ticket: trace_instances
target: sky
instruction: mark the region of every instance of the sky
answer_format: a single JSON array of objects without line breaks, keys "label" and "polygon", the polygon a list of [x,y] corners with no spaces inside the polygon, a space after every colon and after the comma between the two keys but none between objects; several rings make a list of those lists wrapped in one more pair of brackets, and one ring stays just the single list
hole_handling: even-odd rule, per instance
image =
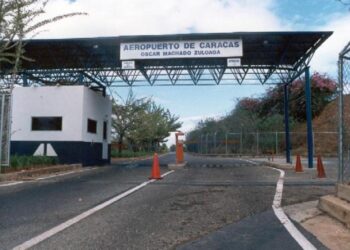
[{"label": "sky", "polygon": [[[345,6],[336,0],[97,0],[51,0],[47,7],[47,15],[52,16],[69,12],[82,11],[89,15],[70,18],[47,26],[45,31],[39,34],[37,38],[104,37],[102,36],[175,34],[182,33],[203,33],[247,31],[334,31],[333,35],[317,51],[311,63],[311,70],[326,73],[335,78],[337,74],[337,58],[340,51],[350,39],[350,6]],[[167,108],[174,114],[178,115],[183,123],[181,130],[187,132],[194,128],[199,120],[209,118],[220,118],[232,110],[239,98],[261,96],[266,88],[262,86],[219,86],[206,87],[199,86],[185,87],[174,86],[170,87],[141,87],[132,89],[138,97],[152,97],[159,104]],[[114,89],[122,98],[126,96],[128,88]],[[167,144],[173,143],[173,135]]]}]

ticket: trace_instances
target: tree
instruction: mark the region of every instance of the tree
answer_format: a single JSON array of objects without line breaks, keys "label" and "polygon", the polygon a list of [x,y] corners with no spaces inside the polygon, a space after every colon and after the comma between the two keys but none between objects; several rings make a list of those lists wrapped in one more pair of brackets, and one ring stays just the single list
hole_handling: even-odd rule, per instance
[{"label": "tree", "polygon": [[112,126],[116,133],[118,145],[118,153],[121,157],[122,149],[122,145],[124,140],[126,136],[130,134],[130,130],[131,131],[135,130],[142,121],[146,109],[149,104],[150,100],[145,98],[141,98],[137,99],[134,94],[132,90],[130,90],[127,97],[125,101],[119,104],[117,103],[113,103],[112,112],[113,113],[112,118]]},{"label": "tree", "polygon": [[[311,76],[311,90],[312,112],[312,116],[313,118],[317,116],[322,112],[325,107],[334,97],[337,87],[336,82],[325,74],[320,74],[316,72]],[[306,110],[305,85],[305,79],[301,79],[293,82],[290,86],[290,109],[292,117],[298,121],[306,121]]]},{"label": "tree", "polygon": [[144,147],[150,145],[154,149],[158,147],[160,143],[165,142],[165,138],[168,137],[170,132],[176,130],[181,127],[181,123],[177,121],[180,118],[174,115],[169,111],[158,105],[152,100],[148,102],[144,113],[141,114],[141,121],[138,125],[134,130],[130,132],[129,140],[133,141],[135,143]]},{"label": "tree", "polygon": [[[37,20],[40,18],[46,13],[45,8],[50,0],[0,0],[0,71],[2,75],[11,75],[11,77],[3,78],[1,79],[0,88],[0,92],[4,92],[7,94],[11,95],[14,85],[17,81],[18,77],[17,75],[20,70],[22,60],[35,61],[25,56],[25,39],[29,39],[35,37],[40,31],[40,29],[48,24],[56,22],[62,19],[78,15],[86,15],[86,13],[76,12],[55,16],[51,18],[44,18],[41,20]],[[2,127],[7,129],[3,131],[5,135],[0,140],[1,146],[1,150],[0,154],[7,156],[9,148],[8,143],[10,140],[9,130],[11,118],[11,111],[10,104],[8,104],[5,112],[0,115],[4,117],[4,123]]]},{"label": "tree", "polygon": [[114,103],[113,106],[112,125],[115,131],[118,144],[118,152],[120,156],[122,152],[122,145],[126,140],[133,145],[133,150],[145,149],[150,145],[154,148],[159,147],[161,143],[165,142],[164,138],[168,137],[170,132],[178,129],[182,125],[178,121],[178,117],[171,114],[169,110],[167,110],[160,106],[155,104],[156,103],[149,98],[136,98],[131,89],[125,101],[121,103]]},{"label": "tree", "polygon": [[86,13],[80,12],[76,12],[64,14],[41,20],[37,20],[45,14],[45,8],[50,0],[0,0],[0,71],[3,72],[8,71],[13,74],[13,77],[9,83],[7,83],[8,87],[12,87],[16,78],[15,76],[18,72],[20,68],[21,60],[33,60],[25,56],[25,39],[33,38],[39,33],[41,28],[47,25],[69,17],[80,15],[86,15]]},{"label": "tree", "polygon": [[[189,141],[201,141],[202,136],[207,134],[233,132],[244,132],[267,131],[278,131],[283,130],[284,124],[284,87],[280,85],[272,88],[268,89],[264,95],[258,98],[245,98],[239,99],[234,109],[227,115],[223,118],[218,120],[210,119],[199,122],[196,128],[187,135],[186,139]],[[315,117],[320,114],[327,104],[334,99],[336,88],[336,82],[325,74],[320,74],[316,72],[311,76],[312,116]],[[292,128],[298,123],[304,122],[306,118],[305,83],[305,79],[301,79],[295,81],[287,87],[290,94],[290,127]],[[193,152],[193,147],[189,147]]]}]

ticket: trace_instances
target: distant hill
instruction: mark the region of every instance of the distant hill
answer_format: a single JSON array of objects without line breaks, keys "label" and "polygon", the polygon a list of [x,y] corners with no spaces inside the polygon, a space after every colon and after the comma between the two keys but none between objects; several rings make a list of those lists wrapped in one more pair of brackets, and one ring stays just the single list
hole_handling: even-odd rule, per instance
[{"label": "distant hill", "polygon": [[[318,117],[314,118],[313,123],[313,130],[315,133],[314,144],[315,142],[315,154],[318,155],[319,154],[323,156],[333,156],[337,155],[338,147],[338,140],[337,136],[338,128],[338,99],[336,99],[327,105]],[[297,137],[292,139],[294,148],[293,149],[293,154],[299,153],[305,155],[307,151],[306,134],[306,122],[294,128],[293,132],[298,132],[291,137]],[[350,95],[346,95],[344,98],[344,118],[345,124],[344,129],[350,131]],[[346,136],[347,143],[350,148],[350,137]],[[300,140],[298,142],[294,140]]]}]

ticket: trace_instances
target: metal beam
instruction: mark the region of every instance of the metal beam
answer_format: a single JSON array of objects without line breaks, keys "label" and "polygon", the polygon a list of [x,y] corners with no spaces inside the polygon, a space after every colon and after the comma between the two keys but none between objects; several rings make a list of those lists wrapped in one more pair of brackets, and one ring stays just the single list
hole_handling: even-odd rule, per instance
[{"label": "metal beam", "polygon": [[87,78],[98,85],[100,89],[101,87],[103,94],[103,96],[106,96],[106,87],[102,84],[104,83],[102,83],[95,78],[91,76],[85,72],[81,72],[83,76]]}]

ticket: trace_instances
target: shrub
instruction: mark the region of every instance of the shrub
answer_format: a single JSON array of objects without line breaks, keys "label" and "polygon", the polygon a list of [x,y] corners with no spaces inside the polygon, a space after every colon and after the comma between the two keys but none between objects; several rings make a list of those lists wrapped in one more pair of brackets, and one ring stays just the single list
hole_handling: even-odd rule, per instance
[{"label": "shrub", "polygon": [[24,155],[20,156],[16,155],[12,155],[10,164],[11,168],[16,169],[21,169],[29,167],[48,166],[53,165],[57,165],[58,161],[57,157],[41,156],[28,156]]}]

